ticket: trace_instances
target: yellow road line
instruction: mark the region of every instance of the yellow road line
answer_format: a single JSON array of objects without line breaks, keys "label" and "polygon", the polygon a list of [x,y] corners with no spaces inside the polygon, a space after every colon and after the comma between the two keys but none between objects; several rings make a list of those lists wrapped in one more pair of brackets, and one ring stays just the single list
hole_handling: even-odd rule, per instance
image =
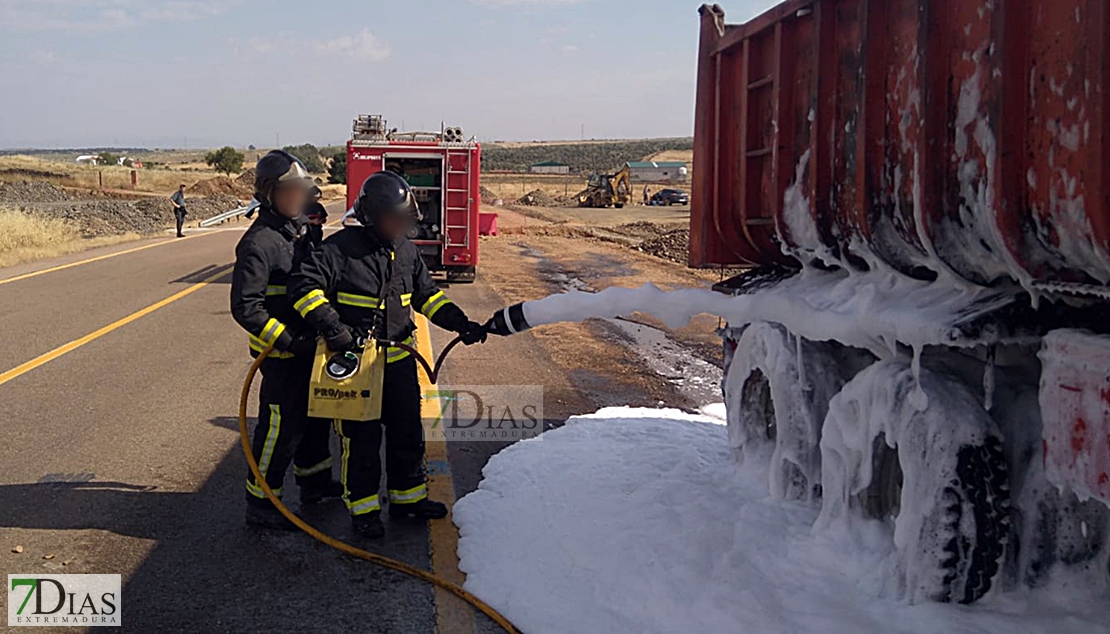
[{"label": "yellow road line", "polygon": [[206,234],[207,233],[198,233],[181,238],[175,238],[98,256],[23,274],[0,280],[0,285],[27,279],[41,275],[71,268],[78,266],[108,259],[168,244],[174,244]]},{"label": "yellow road line", "polygon": [[[458,531],[450,511],[446,519],[429,522],[429,533],[431,545],[432,573],[460,585],[464,584],[465,578],[457,566]],[[437,587],[434,592],[436,613],[436,626],[438,634],[458,634],[474,632],[474,619],[469,607],[449,593]],[[430,464],[442,465],[442,472],[430,474],[428,478],[429,497],[444,503],[451,509],[455,502],[454,486],[448,463],[447,440],[430,440],[426,445],[426,458]],[[417,326],[416,336],[417,348],[421,355],[432,363],[434,359],[428,321],[422,314],[414,313],[414,320]],[[440,400],[426,397],[422,401],[421,414],[425,427],[426,436],[430,437],[428,426],[431,421],[438,420],[440,415]],[[423,394],[436,389],[422,370],[417,370]]]},{"label": "yellow road line", "polygon": [[12,380],[99,338],[163,307],[185,297],[206,286],[218,278],[226,274],[230,266],[221,267],[218,271],[174,294],[82,337],[65,344],[7,371],[0,374],[0,385]]}]

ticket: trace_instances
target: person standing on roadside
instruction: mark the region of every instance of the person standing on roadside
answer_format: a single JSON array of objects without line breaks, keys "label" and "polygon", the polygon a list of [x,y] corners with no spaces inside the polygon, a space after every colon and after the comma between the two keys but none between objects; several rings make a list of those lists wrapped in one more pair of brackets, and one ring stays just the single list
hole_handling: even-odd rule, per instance
[{"label": "person standing on roadside", "polygon": [[643,190],[643,205],[648,207],[650,200],[650,190],[649,186],[645,184]]},{"label": "person standing on roadside", "polygon": [[186,214],[187,214],[185,202],[185,184],[180,184],[178,190],[169,198],[174,206],[174,212],[176,219],[176,233],[177,237],[184,237],[182,230]]}]

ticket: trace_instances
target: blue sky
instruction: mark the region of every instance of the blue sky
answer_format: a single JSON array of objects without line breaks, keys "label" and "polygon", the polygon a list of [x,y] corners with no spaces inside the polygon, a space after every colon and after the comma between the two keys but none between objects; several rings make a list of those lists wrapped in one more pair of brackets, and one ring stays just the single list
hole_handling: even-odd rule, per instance
[{"label": "blue sky", "polygon": [[[392,125],[438,129],[441,119],[485,140],[577,139],[584,128],[587,139],[691,135],[698,26],[697,0],[432,0],[401,2],[329,0],[0,0],[0,147],[79,147],[84,146],[209,147],[226,144],[270,146],[280,136],[281,144],[340,143],[348,136],[351,118],[359,112],[383,112]],[[737,0],[723,3],[730,22],[743,21],[774,4],[773,0]]]}]

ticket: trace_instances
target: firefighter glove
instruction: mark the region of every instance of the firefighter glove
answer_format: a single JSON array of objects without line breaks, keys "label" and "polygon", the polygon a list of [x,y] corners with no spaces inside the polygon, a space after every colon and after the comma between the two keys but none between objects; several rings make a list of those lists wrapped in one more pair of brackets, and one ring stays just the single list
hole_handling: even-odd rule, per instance
[{"label": "firefighter glove", "polygon": [[298,357],[314,355],[317,347],[317,336],[315,332],[310,331],[300,333],[295,337],[289,351]]},{"label": "firefighter glove", "polygon": [[333,352],[338,352],[353,351],[357,349],[356,339],[353,330],[348,326],[344,324],[339,324],[335,329],[323,334],[327,348]]},{"label": "firefighter glove", "polygon": [[468,321],[463,327],[458,330],[462,343],[469,346],[478,343],[483,343],[487,340],[488,333],[485,327],[477,322],[472,321]]}]

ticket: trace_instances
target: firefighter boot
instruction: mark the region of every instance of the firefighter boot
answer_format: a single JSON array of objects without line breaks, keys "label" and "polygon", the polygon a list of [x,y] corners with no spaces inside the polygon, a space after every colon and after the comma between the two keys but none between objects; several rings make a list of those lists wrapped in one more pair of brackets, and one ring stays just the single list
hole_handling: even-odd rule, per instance
[{"label": "firefighter boot", "polygon": [[413,518],[418,519],[440,519],[446,517],[448,511],[447,506],[443,503],[424,498],[416,502],[403,504],[393,503],[389,504],[389,513],[391,517]]},{"label": "firefighter boot", "polygon": [[248,526],[274,530],[293,531],[297,530],[297,527],[285,517],[272,505],[268,503],[264,505],[247,503],[245,521]]},{"label": "firefighter boot", "polygon": [[352,516],[352,520],[354,531],[359,537],[370,539],[375,539],[383,537],[385,533],[385,529],[381,519],[381,511],[373,511],[362,515]]},{"label": "firefighter boot", "polygon": [[309,505],[317,503],[326,498],[340,498],[343,494],[344,488],[341,482],[329,479],[323,481],[305,485],[300,487],[300,500],[302,505]]}]

